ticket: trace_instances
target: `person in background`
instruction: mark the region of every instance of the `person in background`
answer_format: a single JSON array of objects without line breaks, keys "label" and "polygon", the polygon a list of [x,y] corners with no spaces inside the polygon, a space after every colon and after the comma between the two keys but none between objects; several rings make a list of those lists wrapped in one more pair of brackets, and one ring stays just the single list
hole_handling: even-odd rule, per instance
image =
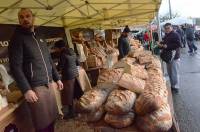
[{"label": "person in background", "polygon": [[157,31],[155,29],[152,34],[153,35],[153,39],[154,43],[156,46],[154,46],[154,49],[152,49],[157,56],[160,52],[160,50],[158,46],[157,45],[159,42],[159,36]]},{"label": "person in background", "polygon": [[153,35],[153,39],[155,43],[156,41],[156,44],[159,40],[159,36],[156,30],[155,32],[154,30]]},{"label": "person in background", "polygon": [[146,49],[149,49],[150,51],[150,39],[149,35],[147,31],[145,31],[144,36],[144,41]]},{"label": "person in background", "polygon": [[186,32],[185,30],[186,35],[186,38],[189,49],[188,53],[192,55],[195,53],[197,53],[197,48],[194,43],[194,29],[191,27],[193,26],[187,25]]},{"label": "person in background", "polygon": [[[176,93],[178,93],[180,87],[179,76],[180,59],[180,55],[181,41],[179,35],[174,31],[172,26],[171,23],[166,23],[164,26],[165,31],[166,35],[160,45],[159,43],[158,45],[163,51],[162,50],[161,54],[165,52],[171,54],[170,61],[166,63],[167,67],[167,71],[170,79],[171,87],[172,91]],[[168,58],[168,54],[165,54],[167,58]],[[163,59],[162,56],[161,58]]]},{"label": "person in background", "polygon": [[64,83],[64,88],[61,92],[61,96],[63,108],[62,109],[64,115],[63,119],[67,119],[72,118],[75,116],[75,112],[73,102],[74,99],[78,99],[82,96],[83,92],[81,88],[77,79],[77,78],[79,75],[78,71],[78,67],[80,64],[80,63],[76,54],[73,50],[67,46],[63,40],[60,40],[56,42],[54,48],[59,57],[58,66],[59,71],[61,71],[62,79],[63,85]]},{"label": "person in background", "polygon": [[81,66],[85,69],[87,69],[88,68],[86,63],[86,59],[88,54],[87,51],[88,53],[88,47],[87,49],[88,42],[86,41],[85,40],[83,36],[83,33],[81,32],[77,33],[75,34],[77,35],[72,36],[73,44],[74,46],[74,50],[79,59],[80,63]]},{"label": "person in background", "polygon": [[181,39],[181,42],[182,48],[185,48],[184,36],[184,32],[181,28],[180,26],[177,26],[176,32],[178,33]]},{"label": "person in background", "polygon": [[11,39],[10,44],[8,48],[9,53],[10,67],[11,72],[14,78],[28,103],[32,117],[36,132],[54,132],[54,123],[57,117],[58,113],[55,96],[53,88],[52,81],[55,81],[57,84],[59,89],[63,89],[63,85],[61,81],[58,73],[54,65],[50,55],[48,49],[47,45],[44,39],[40,36],[39,36],[37,31],[34,27],[33,22],[34,22],[34,18],[33,14],[31,10],[27,8],[22,8],[18,13],[18,17],[20,26],[16,28],[15,32]]},{"label": "person in background", "polygon": [[119,55],[119,59],[121,59],[125,57],[127,55],[128,55],[129,52],[131,48],[130,49],[129,39],[128,41],[128,36],[130,32],[130,30],[128,26],[126,26],[123,31],[121,35],[118,40],[118,45]]}]

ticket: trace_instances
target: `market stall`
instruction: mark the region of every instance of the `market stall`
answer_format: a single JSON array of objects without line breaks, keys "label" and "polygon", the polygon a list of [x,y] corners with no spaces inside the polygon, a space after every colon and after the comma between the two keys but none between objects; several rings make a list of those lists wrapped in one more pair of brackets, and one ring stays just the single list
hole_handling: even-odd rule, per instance
[{"label": "market stall", "polygon": [[[96,0],[74,1],[70,0],[40,0],[42,1],[34,0],[27,1],[23,0],[17,0],[13,1],[0,1],[0,24],[7,24],[17,24],[17,13],[19,8],[31,8],[36,18],[35,23],[39,29],[41,26],[43,29],[48,28],[41,34],[51,34],[46,39],[49,44],[51,49],[53,43],[63,38],[68,43],[69,47],[74,48],[74,42],[78,44],[78,48],[85,50],[83,52],[79,50],[80,57],[83,61],[83,66],[90,77],[91,83],[96,88],[91,88],[90,84],[83,82],[80,84],[86,87],[87,91],[77,104],[80,117],[85,120],[76,119],[67,123],[73,127],[72,132],[78,132],[81,126],[87,126],[87,130],[106,131],[113,131],[117,130],[128,131],[136,131],[139,129],[153,130],[158,128],[160,130],[170,130],[175,123],[171,95],[171,91],[167,90],[161,71],[160,63],[148,52],[144,51],[139,42],[134,40],[130,40],[133,50],[128,57],[118,63],[118,51],[116,50],[117,42],[120,32],[120,28],[126,25],[146,25],[153,19],[158,11],[161,1],[159,0],[129,0],[125,1],[117,0],[104,0],[100,1]],[[24,110],[26,106],[21,95],[18,99],[14,99],[14,102],[7,101],[9,104],[0,110],[0,130],[2,130],[11,123],[12,123],[22,131],[27,132],[26,126],[31,132],[32,125],[29,117]],[[1,62],[8,64],[7,53],[7,48],[11,34],[7,36],[3,33],[0,34],[4,36],[0,38],[2,55]],[[155,107],[152,109],[147,106],[143,106],[144,98],[150,97],[144,93],[152,95],[156,94],[161,102],[156,102],[157,100],[151,96]],[[94,29],[110,29],[105,31],[105,37],[102,42],[101,36],[95,34]],[[150,116],[163,119],[160,124],[155,121],[158,125],[151,124],[154,119]],[[164,114],[166,114],[167,118],[165,123],[165,118],[157,114],[164,109],[166,110]],[[118,107],[110,105],[117,100],[121,100]],[[79,69],[82,76],[81,80],[85,80],[83,69]],[[61,128],[59,120],[55,129],[59,130]],[[16,25],[7,25],[9,30]],[[90,117],[94,119],[89,123],[87,123]],[[88,28],[90,33],[82,31]],[[27,120],[20,117],[21,114],[26,117]],[[146,124],[147,127],[142,126],[137,124]],[[88,104],[88,100],[95,103]],[[87,110],[84,106],[85,102],[87,105]],[[59,99],[58,94],[57,99],[59,105]],[[98,98],[96,102],[94,96]],[[156,75],[155,79],[152,75]],[[89,97],[94,100],[87,99]],[[97,116],[95,120],[93,116]],[[5,25],[0,28],[5,28]],[[156,79],[160,80],[157,83]],[[123,108],[119,106],[126,106]],[[153,86],[150,85],[152,82]],[[153,89],[155,86],[156,90]]]}]

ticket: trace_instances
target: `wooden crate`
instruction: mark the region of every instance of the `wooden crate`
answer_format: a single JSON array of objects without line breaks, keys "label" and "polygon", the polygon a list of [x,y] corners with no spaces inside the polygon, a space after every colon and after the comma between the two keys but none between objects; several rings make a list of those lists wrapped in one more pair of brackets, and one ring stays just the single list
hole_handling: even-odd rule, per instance
[{"label": "wooden crate", "polygon": [[93,68],[98,66],[98,60],[96,56],[97,55],[90,55],[88,56],[86,61],[89,68]]}]

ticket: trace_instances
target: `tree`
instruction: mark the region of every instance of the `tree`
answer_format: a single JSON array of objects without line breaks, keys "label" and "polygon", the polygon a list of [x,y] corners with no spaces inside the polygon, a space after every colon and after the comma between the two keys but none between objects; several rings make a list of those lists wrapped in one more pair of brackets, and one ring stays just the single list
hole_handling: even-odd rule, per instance
[{"label": "tree", "polygon": [[[163,15],[160,15],[160,21],[161,23],[166,21],[169,20],[170,20],[170,15],[171,14],[167,13]],[[172,19],[178,17],[179,17],[181,16],[177,13],[173,13],[175,14],[172,14]]]}]

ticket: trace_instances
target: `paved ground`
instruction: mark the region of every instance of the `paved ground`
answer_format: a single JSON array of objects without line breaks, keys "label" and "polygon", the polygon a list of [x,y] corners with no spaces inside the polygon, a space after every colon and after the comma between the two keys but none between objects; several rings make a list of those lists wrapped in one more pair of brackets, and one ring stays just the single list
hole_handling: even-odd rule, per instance
[{"label": "paved ground", "polygon": [[[198,54],[193,56],[189,56],[187,53],[188,49],[184,49],[183,51],[182,49],[181,68],[180,67],[181,75],[181,86],[180,93],[177,95],[173,95],[174,101],[175,111],[178,119],[181,132],[200,132],[200,50]],[[200,44],[199,41],[196,45],[200,48]]]}]

